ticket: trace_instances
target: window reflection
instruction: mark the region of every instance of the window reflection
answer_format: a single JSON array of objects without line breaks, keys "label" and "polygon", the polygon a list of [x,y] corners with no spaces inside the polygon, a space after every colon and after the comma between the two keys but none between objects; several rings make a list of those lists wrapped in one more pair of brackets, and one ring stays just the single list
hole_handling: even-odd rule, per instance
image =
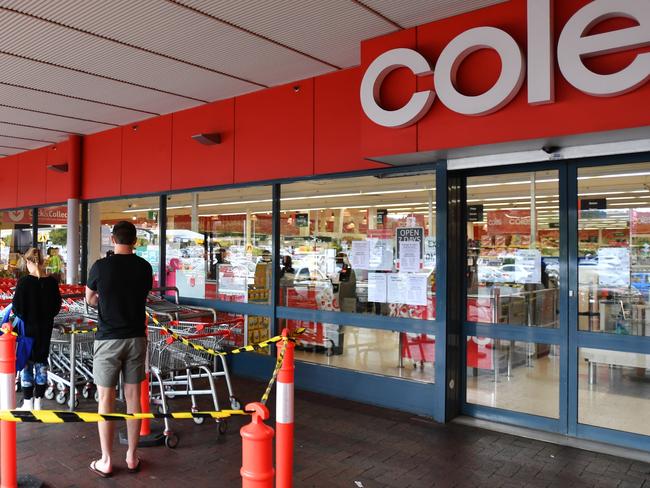
[{"label": "window reflection", "polygon": [[466,398],[469,403],[504,409],[552,418],[559,418],[559,381],[560,367],[559,346],[553,345],[476,337],[467,337],[467,360]]},{"label": "window reflection", "polygon": [[650,436],[650,424],[648,420],[648,411],[650,411],[650,355],[598,349],[582,348],[579,355],[579,403],[578,410],[580,423],[642,434]]},{"label": "window reflection", "polygon": [[579,192],[579,224],[578,261],[579,290],[578,301],[580,330],[627,335],[650,336],[650,189],[650,164],[644,164],[598,167],[580,169],[578,174]]},{"label": "window reflection", "polygon": [[556,171],[549,171],[467,178],[467,255],[468,259],[467,278],[467,320],[471,322],[547,327],[559,327],[559,214],[558,175]]}]

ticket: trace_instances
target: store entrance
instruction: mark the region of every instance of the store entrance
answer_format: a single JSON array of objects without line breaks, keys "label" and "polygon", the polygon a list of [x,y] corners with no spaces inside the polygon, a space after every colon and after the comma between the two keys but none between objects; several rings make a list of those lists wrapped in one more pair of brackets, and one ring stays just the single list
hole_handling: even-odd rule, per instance
[{"label": "store entrance", "polygon": [[465,201],[462,228],[465,233],[465,273],[462,340],[464,345],[462,413],[482,418],[648,450],[650,443],[647,416],[650,406],[650,180],[650,162],[610,164],[593,160],[518,167],[521,171],[502,168],[464,172]]},{"label": "store entrance", "polygon": [[470,173],[464,177],[466,200],[464,222],[466,249],[465,303],[463,332],[465,349],[464,374],[465,381],[463,411],[468,414],[488,418],[499,415],[520,423],[532,424],[557,432],[562,431],[562,407],[561,376],[562,342],[561,317],[564,305],[560,297],[566,283],[560,272],[560,263],[568,259],[561,243],[563,237],[560,207],[560,167],[553,167],[538,170],[509,173]]}]

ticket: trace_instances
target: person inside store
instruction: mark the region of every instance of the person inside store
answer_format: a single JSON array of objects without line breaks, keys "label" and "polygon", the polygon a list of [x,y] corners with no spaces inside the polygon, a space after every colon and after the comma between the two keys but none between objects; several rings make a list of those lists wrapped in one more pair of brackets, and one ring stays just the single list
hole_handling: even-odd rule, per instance
[{"label": "person inside store", "polygon": [[336,256],[335,261],[336,269],[338,274],[332,282],[338,282],[339,294],[339,300],[341,311],[348,312],[356,312],[356,276],[353,269],[351,267],[347,255],[340,251]]},{"label": "person inside store", "polygon": [[222,247],[217,252],[216,258],[217,262],[217,264],[230,264],[226,258],[227,249],[226,251],[226,249]]},{"label": "person inside store", "polygon": [[25,335],[33,340],[30,356],[26,365],[20,374],[20,378],[23,395],[23,403],[19,410],[41,410],[42,399],[47,388],[48,357],[55,316],[59,313],[62,301],[57,281],[54,277],[47,276],[45,272],[43,255],[39,249],[30,248],[24,256],[24,261],[29,274],[19,279],[17,283],[13,299],[13,312],[25,323]]},{"label": "person inside store", "polygon": [[[149,262],[133,253],[137,241],[135,225],[127,221],[120,221],[113,228],[111,237],[114,247],[114,256],[97,260],[90,270],[86,290],[86,300],[90,305],[98,308],[98,329],[95,336],[93,366],[93,374],[99,397],[98,413],[115,412],[116,387],[121,373],[123,380],[123,389],[128,413],[140,413],[140,384],[145,379],[146,335],[146,320],[145,307],[147,296],[153,285],[153,271]],[[112,476],[114,467],[112,457],[114,422],[99,422],[98,426],[102,457],[92,462],[88,468],[103,479]],[[127,425],[128,448],[126,454],[126,463],[129,474],[139,472],[142,463],[136,452],[139,440],[140,420],[128,420]]]},{"label": "person inside store", "polygon": [[63,272],[64,262],[59,253],[59,248],[55,247],[50,247],[47,251],[48,257],[46,261],[45,266],[46,270],[59,282],[61,282],[63,278]]},{"label": "person inside store", "polygon": [[282,259],[282,266],[280,272],[280,278],[282,278],[286,276],[289,277],[288,275],[295,275],[295,270],[292,265],[292,257],[289,255],[285,255]]}]

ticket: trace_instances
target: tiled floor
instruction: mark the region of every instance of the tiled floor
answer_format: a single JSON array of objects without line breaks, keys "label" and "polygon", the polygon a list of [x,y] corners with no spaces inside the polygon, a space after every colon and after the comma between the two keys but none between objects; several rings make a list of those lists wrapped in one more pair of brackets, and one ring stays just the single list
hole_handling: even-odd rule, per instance
[{"label": "tiled floor", "polygon": [[[545,443],[454,424],[441,425],[409,415],[314,394],[298,392],[296,404],[296,448],[295,487],[365,487],[469,487],[474,486],[497,487],[650,487],[650,464]],[[145,462],[143,470],[137,475],[127,473],[122,461],[113,479],[101,480],[87,469],[89,462],[98,455],[98,443],[95,424],[48,425],[24,424],[18,426],[19,471],[40,477],[51,487],[235,487],[240,486],[241,445],[238,430],[241,420],[231,422],[229,433],[218,443],[215,425],[210,422],[198,427],[190,421],[176,421],[173,427],[179,433],[180,443],[175,451],[160,447],[141,450],[141,456]],[[237,379],[235,385],[243,400],[257,399],[265,386],[260,383]],[[173,400],[179,411],[186,401]],[[123,446],[118,446],[119,460],[123,457]]]}]

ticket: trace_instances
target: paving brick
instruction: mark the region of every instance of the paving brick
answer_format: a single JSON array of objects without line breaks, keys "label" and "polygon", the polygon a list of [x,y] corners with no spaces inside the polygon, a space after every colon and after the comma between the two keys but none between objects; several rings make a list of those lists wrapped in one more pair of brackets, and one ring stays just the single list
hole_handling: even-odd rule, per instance
[{"label": "paving brick", "polygon": [[[296,392],[295,488],[357,488],[356,480],[365,488],[496,487],[637,487],[650,488],[650,465],[599,454],[454,424],[442,425],[410,415],[306,392]],[[140,450],[144,469],[136,475],[129,475],[124,468],[124,446],[116,446],[116,474],[111,480],[100,480],[86,468],[91,460],[100,456],[96,426],[88,424],[47,425],[27,424],[18,426],[19,470],[38,476],[51,488],[122,487],[137,488],[156,486],[183,487],[240,487],[241,442],[238,432],[246,419],[236,418],[229,423],[229,433],[218,442],[215,423],[208,422],[200,426],[184,421],[173,421],[172,428],[180,437],[179,447],[173,451],[162,447]],[[243,402],[254,401],[264,384],[235,378],[235,388]],[[188,408],[188,399],[177,398],[171,401],[175,412]],[[199,408],[209,408],[208,398],[200,397]],[[95,407],[93,403],[82,402],[82,408],[90,410]],[[274,403],[272,398],[268,403],[273,414]]]}]

